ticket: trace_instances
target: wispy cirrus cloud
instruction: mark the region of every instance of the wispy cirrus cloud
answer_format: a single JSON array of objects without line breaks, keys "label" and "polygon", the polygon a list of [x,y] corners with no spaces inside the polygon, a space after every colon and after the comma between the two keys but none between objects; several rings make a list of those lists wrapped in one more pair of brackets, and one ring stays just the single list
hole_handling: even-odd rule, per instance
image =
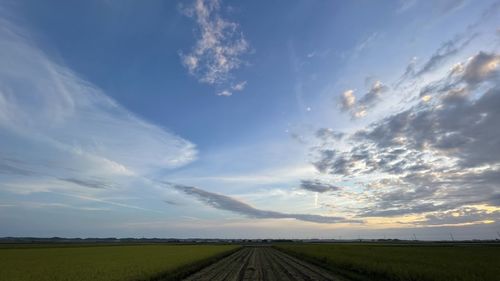
[{"label": "wispy cirrus cloud", "polygon": [[184,165],[196,159],[197,150],[194,144],[170,132],[135,115],[107,96],[101,89],[82,79],[68,68],[53,61],[31,41],[29,33],[1,17],[0,39],[2,43],[0,47],[0,96],[0,137],[2,141],[0,152],[0,175],[4,184],[23,178],[46,180],[47,178],[64,183],[94,189],[104,189],[121,177],[146,175],[162,169],[170,169]]},{"label": "wispy cirrus cloud", "polygon": [[196,21],[197,25],[196,33],[199,36],[195,45],[189,53],[181,53],[181,59],[184,66],[188,69],[189,73],[197,77],[200,82],[212,85],[221,85],[225,84],[225,90],[220,91],[218,95],[223,96],[230,96],[233,91],[242,91],[247,81],[238,83],[235,85],[226,84],[231,78],[231,72],[239,68],[243,62],[241,56],[249,52],[249,44],[242,33],[239,29],[239,25],[222,17],[221,12],[221,4],[219,0],[196,0],[193,4],[185,7],[181,7],[184,14]]},{"label": "wispy cirrus cloud", "polygon": [[461,33],[463,34],[458,34],[453,38],[443,43],[432,55],[424,64],[420,70],[415,73],[415,76],[423,75],[430,72],[435,69],[448,59],[458,53],[469,45],[479,34],[477,33]]}]

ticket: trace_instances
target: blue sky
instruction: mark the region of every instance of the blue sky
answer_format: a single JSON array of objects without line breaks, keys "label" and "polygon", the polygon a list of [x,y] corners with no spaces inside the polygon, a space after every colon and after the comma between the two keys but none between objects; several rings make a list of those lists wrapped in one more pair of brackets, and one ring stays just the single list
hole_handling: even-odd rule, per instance
[{"label": "blue sky", "polygon": [[500,143],[499,85],[500,9],[499,1],[271,1],[123,1],[2,1],[0,10],[0,236],[144,237],[303,238],[412,237],[414,232],[422,239],[447,239],[452,231],[457,239],[494,238],[499,228],[500,207],[500,155],[495,149]]}]

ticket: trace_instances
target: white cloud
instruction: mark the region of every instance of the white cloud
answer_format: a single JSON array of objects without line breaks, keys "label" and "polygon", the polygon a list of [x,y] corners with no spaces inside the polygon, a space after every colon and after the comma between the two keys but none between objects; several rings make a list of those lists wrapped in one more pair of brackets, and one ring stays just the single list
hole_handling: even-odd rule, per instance
[{"label": "white cloud", "polygon": [[232,89],[235,91],[240,91],[244,90],[245,87],[247,83],[247,81],[242,81],[232,86]]},{"label": "white cloud", "polygon": [[239,30],[239,24],[229,21],[221,17],[220,12],[220,1],[216,0],[196,0],[193,5],[183,9],[183,13],[197,21],[199,38],[190,53],[186,54],[181,54],[182,61],[184,65],[190,73],[198,78],[200,82],[211,84],[219,84],[226,81],[229,77],[231,71],[239,68],[242,63],[241,56],[249,51],[249,45],[242,33]]},{"label": "white cloud", "polygon": [[354,94],[354,90],[346,90],[348,91],[344,91],[341,96],[341,106],[342,110],[350,110],[355,106],[356,98]]},{"label": "white cloud", "polygon": [[232,96],[232,92],[231,92],[228,90],[224,90],[216,94],[219,96],[223,96],[227,97]]}]

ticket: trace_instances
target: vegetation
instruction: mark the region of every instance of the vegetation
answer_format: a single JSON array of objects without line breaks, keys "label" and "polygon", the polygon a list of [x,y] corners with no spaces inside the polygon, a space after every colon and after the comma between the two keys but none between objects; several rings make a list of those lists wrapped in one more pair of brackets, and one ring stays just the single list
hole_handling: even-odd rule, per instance
[{"label": "vegetation", "polygon": [[300,258],[310,261],[355,280],[391,280],[440,281],[444,280],[451,281],[483,281],[499,280],[500,272],[500,245],[472,245],[462,244],[444,245],[440,244],[416,245],[359,244],[287,244],[278,246],[277,248]]},{"label": "vegetation", "polygon": [[239,246],[229,245],[137,245],[115,246],[104,245],[94,246],[67,246],[36,245],[32,247],[8,245],[0,248],[0,280],[21,281],[28,281],[35,280],[39,281],[78,280],[166,280],[177,279],[186,275],[186,273],[195,271],[216,259],[228,254],[237,249]]}]

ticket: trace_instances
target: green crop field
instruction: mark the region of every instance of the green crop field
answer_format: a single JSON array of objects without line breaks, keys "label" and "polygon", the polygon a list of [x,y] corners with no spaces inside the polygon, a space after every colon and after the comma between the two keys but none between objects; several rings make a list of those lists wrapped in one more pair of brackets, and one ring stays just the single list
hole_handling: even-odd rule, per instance
[{"label": "green crop field", "polygon": [[137,245],[103,246],[54,246],[34,245],[33,247],[19,246],[8,246],[0,247],[0,280],[11,281],[29,281],[34,280],[38,281],[81,280],[147,280],[160,276],[168,277],[183,270],[187,270],[195,265],[208,261],[212,257],[224,254],[237,248],[237,246],[227,245]]},{"label": "green crop field", "polygon": [[428,281],[489,281],[500,280],[500,245],[435,245],[403,245],[359,244],[288,244],[276,246],[277,248],[296,256],[316,263],[357,280],[395,280]]}]

